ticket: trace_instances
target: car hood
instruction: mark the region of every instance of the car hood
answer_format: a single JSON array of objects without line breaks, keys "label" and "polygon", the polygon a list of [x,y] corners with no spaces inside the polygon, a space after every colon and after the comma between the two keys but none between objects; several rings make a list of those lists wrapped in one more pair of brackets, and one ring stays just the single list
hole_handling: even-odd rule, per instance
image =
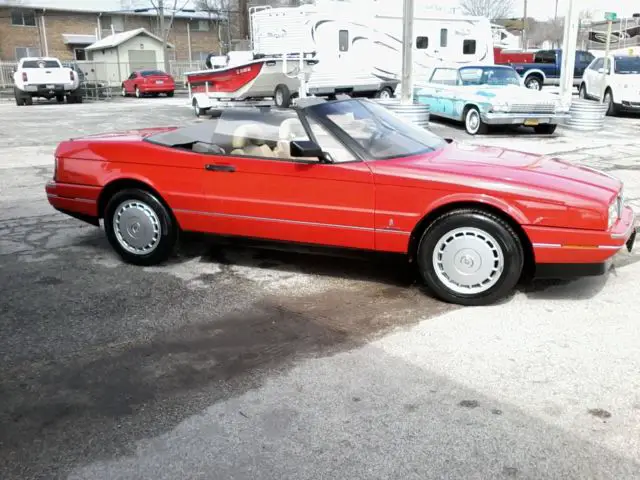
[{"label": "car hood", "polygon": [[379,177],[379,183],[395,183],[401,178],[410,181],[424,182],[424,180],[442,184],[441,189],[454,189],[453,185],[467,187],[471,191],[485,193],[498,192],[511,197],[519,197],[523,199],[535,199],[564,204],[570,199],[592,201],[606,206],[615,198],[622,185],[621,181],[604,173],[592,169],[571,164],[556,158],[500,148],[458,144],[453,142],[442,149],[431,154],[387,161],[374,161],[374,170]]}]

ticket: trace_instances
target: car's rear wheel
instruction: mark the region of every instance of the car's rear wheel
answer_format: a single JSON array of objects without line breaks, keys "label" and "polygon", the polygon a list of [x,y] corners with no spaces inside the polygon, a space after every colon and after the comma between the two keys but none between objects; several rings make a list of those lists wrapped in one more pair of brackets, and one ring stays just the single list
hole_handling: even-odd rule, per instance
[{"label": "car's rear wheel", "polygon": [[393,98],[393,91],[392,89],[388,87],[384,87],[375,94],[375,98],[377,98],[383,100],[387,100]]},{"label": "car's rear wheel", "polygon": [[465,129],[468,134],[472,135],[481,134],[485,134],[488,132],[488,128],[487,124],[483,122],[479,111],[477,107],[471,107],[466,111],[465,118]]},{"label": "car's rear wheel", "polygon": [[579,98],[584,99],[586,99],[587,95],[586,89],[586,85],[584,83],[580,85],[579,92]]},{"label": "car's rear wheel", "polygon": [[156,196],[142,189],[126,189],[115,194],[108,202],[104,214],[104,220],[105,230],[109,241],[113,248],[126,262],[138,265],[154,265],[165,261],[171,254],[177,239],[177,226],[170,211]]},{"label": "car's rear wheel", "polygon": [[56,95],[56,99],[57,103],[64,103],[65,99],[65,96],[63,95]]},{"label": "car's rear wheel", "polygon": [[126,97],[127,96],[127,92],[125,87],[123,84],[121,91],[121,95],[122,97]]},{"label": "car's rear wheel", "polygon": [[543,81],[541,80],[543,79],[536,75],[530,75],[525,81],[525,86],[530,89],[537,90],[542,90]]},{"label": "car's rear wheel", "polygon": [[507,222],[495,215],[478,209],[458,209],[443,215],[437,219],[426,229],[419,243],[417,259],[420,272],[427,286],[442,300],[462,305],[474,306],[491,304],[507,296],[513,289],[519,280],[524,266],[524,251],[518,236]]}]

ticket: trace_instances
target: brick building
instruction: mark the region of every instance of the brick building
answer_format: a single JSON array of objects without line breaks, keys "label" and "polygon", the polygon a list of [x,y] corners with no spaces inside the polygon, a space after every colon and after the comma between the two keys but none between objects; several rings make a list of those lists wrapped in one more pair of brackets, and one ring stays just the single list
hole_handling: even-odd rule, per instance
[{"label": "brick building", "polygon": [[[121,1],[103,0],[96,2],[89,0],[0,0],[0,61],[16,61],[25,56],[55,56],[63,61],[76,60],[89,60],[84,48],[102,38],[111,34],[142,27],[159,36],[159,18],[150,1],[137,2],[136,8],[122,9]],[[224,22],[209,13],[183,10],[176,12],[165,6],[165,24],[168,25],[174,15],[168,41],[176,46],[169,52],[170,58],[178,61],[201,60],[210,52],[220,53],[220,28]],[[99,8],[90,8],[91,3],[99,4]]]}]

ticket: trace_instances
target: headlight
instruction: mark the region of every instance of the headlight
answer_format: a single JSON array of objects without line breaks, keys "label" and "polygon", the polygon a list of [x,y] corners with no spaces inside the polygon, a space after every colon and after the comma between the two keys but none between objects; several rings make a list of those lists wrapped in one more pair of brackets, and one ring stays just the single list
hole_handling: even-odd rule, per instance
[{"label": "headlight", "polygon": [[500,104],[492,105],[491,110],[494,112],[508,112],[509,108],[509,104],[507,103],[504,103]]},{"label": "headlight", "polygon": [[616,198],[617,199],[613,201],[609,207],[608,212],[608,229],[610,230],[613,226],[618,220],[619,218],[619,214],[618,199]]}]

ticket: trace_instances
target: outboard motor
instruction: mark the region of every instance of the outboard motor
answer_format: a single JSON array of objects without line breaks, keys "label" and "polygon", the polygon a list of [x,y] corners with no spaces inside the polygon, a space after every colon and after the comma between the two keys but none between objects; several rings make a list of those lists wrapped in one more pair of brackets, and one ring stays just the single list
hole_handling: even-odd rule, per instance
[{"label": "outboard motor", "polygon": [[224,56],[218,55],[214,53],[211,53],[206,56],[205,64],[208,69],[217,69],[224,68],[229,62],[229,56]]}]

